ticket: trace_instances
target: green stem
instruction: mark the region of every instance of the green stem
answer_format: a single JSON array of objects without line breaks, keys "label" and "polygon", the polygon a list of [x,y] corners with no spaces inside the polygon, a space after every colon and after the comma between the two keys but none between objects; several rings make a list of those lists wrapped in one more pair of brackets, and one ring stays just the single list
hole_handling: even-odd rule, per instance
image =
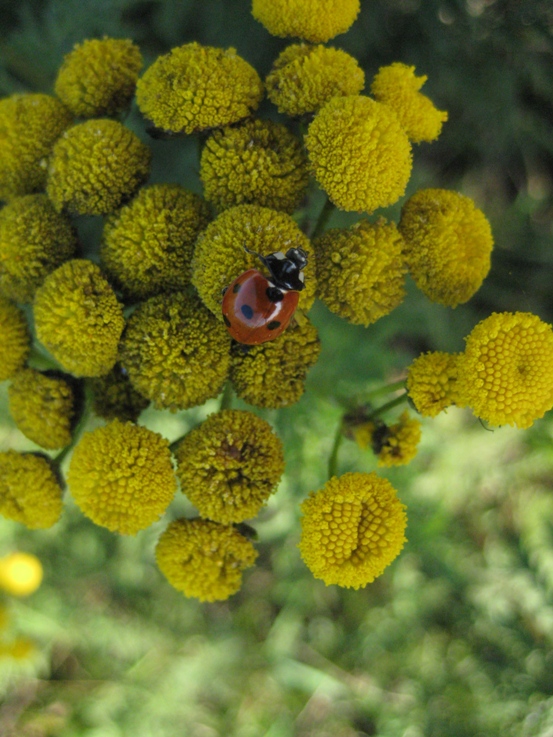
[{"label": "green stem", "polygon": [[376,409],[368,415],[367,420],[368,421],[372,420],[387,412],[389,410],[407,401],[408,395],[406,391],[403,394],[393,399],[381,406]]},{"label": "green stem", "polygon": [[80,417],[72,433],[72,439],[69,445],[62,449],[51,461],[59,468],[68,454],[73,450],[78,442],[89,419],[91,414],[92,402],[92,393],[86,382],[84,382],[84,398],[82,412]]},{"label": "green stem", "polygon": [[226,410],[231,408],[234,395],[231,382],[227,381],[222,394],[221,399],[219,410],[220,411]]},{"label": "green stem", "polygon": [[363,400],[369,401],[374,398],[394,392],[400,389],[405,389],[405,379],[403,379],[398,381],[391,383],[365,393],[361,395]]},{"label": "green stem", "polygon": [[331,215],[335,211],[335,206],[328,197],[327,197],[325,202],[314,227],[309,238],[313,239],[319,236],[323,231]]},{"label": "green stem", "polygon": [[337,428],[328,464],[328,479],[329,479],[336,475],[338,455],[344,437],[343,432],[343,424],[341,420]]}]

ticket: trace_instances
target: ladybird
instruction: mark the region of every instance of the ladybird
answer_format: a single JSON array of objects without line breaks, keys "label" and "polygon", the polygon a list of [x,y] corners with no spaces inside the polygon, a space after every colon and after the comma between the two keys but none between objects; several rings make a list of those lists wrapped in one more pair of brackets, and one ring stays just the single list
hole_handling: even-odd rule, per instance
[{"label": "ladybird", "polygon": [[278,252],[266,256],[262,256],[244,247],[247,252],[256,255],[271,275],[267,277],[256,269],[249,269],[236,278],[224,291],[222,306],[223,319],[230,335],[239,343],[246,345],[257,345],[276,338],[285,331],[298,305],[300,291],[304,290],[304,277],[303,270],[307,263],[307,255],[302,248],[290,248],[285,254]]}]

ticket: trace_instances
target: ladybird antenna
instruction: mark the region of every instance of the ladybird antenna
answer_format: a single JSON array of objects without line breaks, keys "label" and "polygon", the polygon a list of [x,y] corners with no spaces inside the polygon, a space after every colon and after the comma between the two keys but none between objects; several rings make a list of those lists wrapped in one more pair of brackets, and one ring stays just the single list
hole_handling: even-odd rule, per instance
[{"label": "ladybird antenna", "polygon": [[268,268],[267,260],[265,257],[249,248],[245,245],[243,245],[244,250],[248,253],[256,257]]}]

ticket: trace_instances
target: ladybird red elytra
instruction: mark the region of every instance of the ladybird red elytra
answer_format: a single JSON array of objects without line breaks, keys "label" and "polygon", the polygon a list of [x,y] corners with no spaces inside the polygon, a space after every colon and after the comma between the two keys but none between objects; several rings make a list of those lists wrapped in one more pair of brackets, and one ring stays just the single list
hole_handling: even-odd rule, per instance
[{"label": "ladybird red elytra", "polygon": [[285,253],[277,252],[264,257],[244,247],[247,252],[257,256],[269,272],[268,278],[256,269],[249,269],[236,278],[225,290],[222,303],[223,318],[228,331],[234,340],[245,345],[257,345],[276,338],[285,331],[298,305],[299,293],[304,287],[304,279],[303,270],[307,263],[307,255],[302,248],[291,248]]}]

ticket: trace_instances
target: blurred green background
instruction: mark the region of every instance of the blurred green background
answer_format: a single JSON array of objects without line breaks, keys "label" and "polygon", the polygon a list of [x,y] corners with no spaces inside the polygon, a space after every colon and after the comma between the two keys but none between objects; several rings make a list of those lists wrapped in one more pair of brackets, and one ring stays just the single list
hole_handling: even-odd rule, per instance
[{"label": "blurred green background", "polygon": [[[346,325],[318,303],[311,314],[320,331],[324,352],[309,377],[307,393],[294,408],[259,413],[273,423],[286,446],[287,473],[277,495],[257,520],[259,562],[246,576],[242,591],[226,603],[206,605],[185,599],[168,585],[154,566],[153,547],[167,519],[133,538],[117,537],[85,520],[70,501],[62,521],[49,531],[29,532],[18,524],[0,519],[0,555],[15,549],[36,553],[45,567],[44,585],[28,599],[8,601],[13,632],[33,638],[38,650],[25,662],[0,661],[0,735],[28,737],[173,737],[277,737],[306,736],[327,737],[551,737],[553,733],[553,417],[546,417],[525,433],[508,427],[488,433],[471,415],[456,409],[424,424],[421,452],[408,467],[387,472],[409,510],[408,543],[398,560],[374,584],[355,592],[316,582],[298,557],[299,502],[326,481],[326,463],[341,410],[335,400],[397,377],[422,350],[459,350],[473,325],[494,310],[528,310],[553,323],[553,5],[550,0],[362,0],[362,13],[350,31],[331,42],[358,57],[369,82],[379,66],[399,60],[430,76],[423,91],[451,115],[438,142],[415,147],[415,168],[407,194],[427,185],[454,188],[474,198],[490,219],[496,240],[492,271],[471,303],[453,310],[432,304],[411,286],[404,305],[368,329]],[[135,39],[149,65],[159,54],[188,41],[234,47],[264,76],[287,41],[271,37],[251,16],[247,0],[0,0],[0,96],[20,91],[51,91],[57,68],[75,42],[104,34]],[[154,150],[153,181],[174,181],[200,192],[195,140],[150,141],[135,109],[126,121]],[[172,440],[217,407],[216,402],[178,415],[148,410],[140,420]],[[0,384],[0,448],[34,449],[7,419],[7,383]],[[375,469],[374,457],[347,442],[341,450],[339,472]],[[83,218],[77,225],[89,253],[97,247],[101,218]],[[168,512],[171,519],[192,510],[178,497]],[[330,225],[346,225],[358,218],[336,212]],[[322,200],[316,191],[308,215],[315,217]],[[276,117],[273,107],[264,102],[260,115]],[[381,214],[397,219],[400,204]]]}]

